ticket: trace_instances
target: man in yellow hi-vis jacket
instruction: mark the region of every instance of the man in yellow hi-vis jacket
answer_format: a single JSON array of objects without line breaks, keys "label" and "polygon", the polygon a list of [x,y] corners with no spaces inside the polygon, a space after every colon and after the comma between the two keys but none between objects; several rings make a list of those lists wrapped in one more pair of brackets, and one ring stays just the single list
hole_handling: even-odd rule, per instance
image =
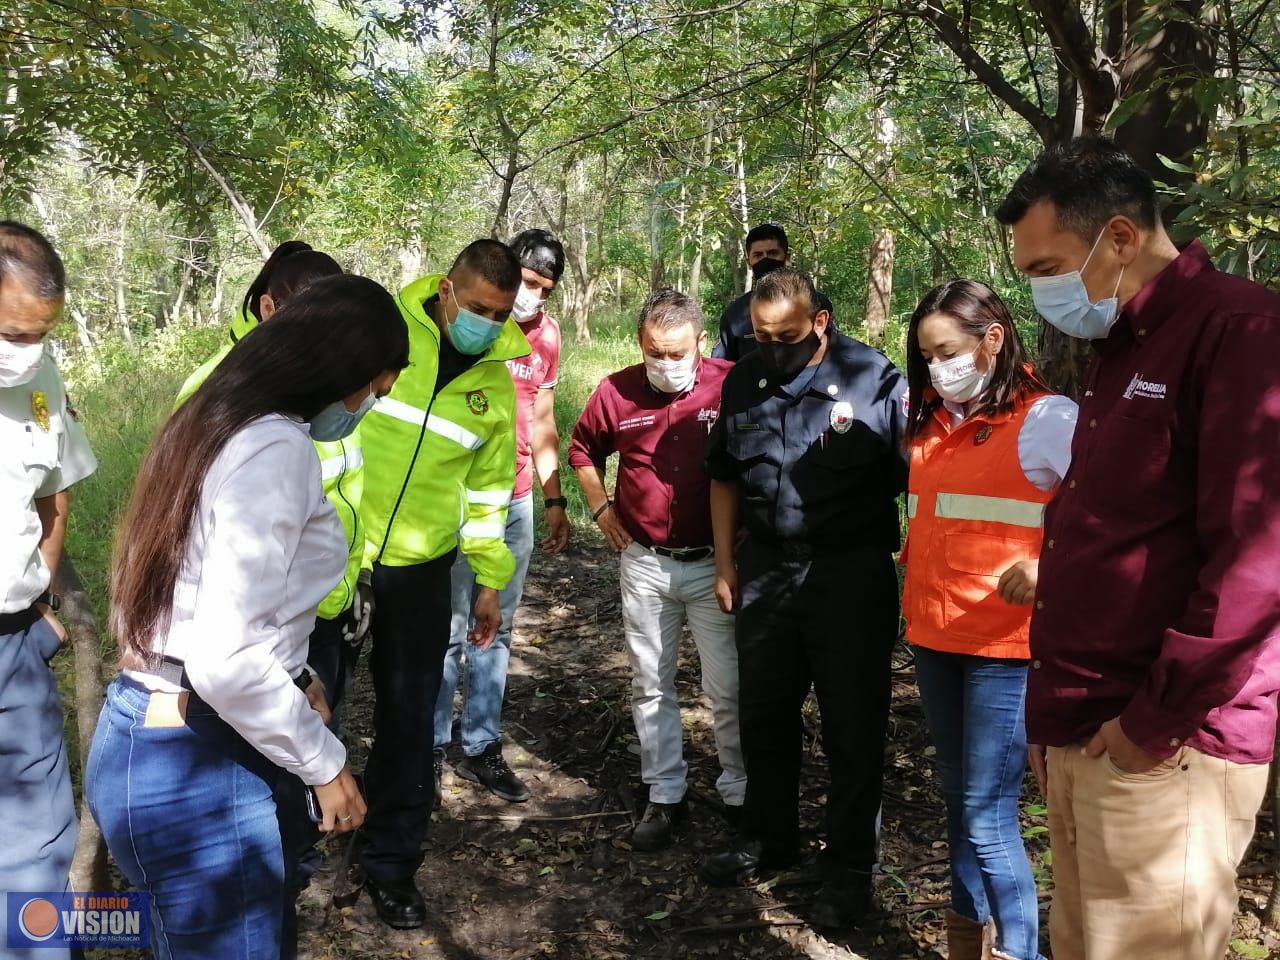
[{"label": "man in yellow hi-vis jacket", "polygon": [[367,538],[366,567],[371,568],[374,597],[371,668],[376,695],[374,744],[364,773],[370,813],[362,830],[360,860],[378,916],[390,926],[405,929],[423,925],[426,908],[412,878],[420,864],[433,798],[433,714],[450,633],[451,609],[450,568],[460,546],[473,569],[478,587],[470,642],[483,647],[492,643],[501,620],[498,592],[514,573],[514,558],[504,543],[506,515],[515,476],[515,389],[505,361],[529,355],[530,347],[510,313],[521,282],[520,263],[506,244],[478,239],[462,251],[447,275],[426,277],[405,287],[398,299],[410,333],[410,366],[361,424],[366,477],[361,508]]}]

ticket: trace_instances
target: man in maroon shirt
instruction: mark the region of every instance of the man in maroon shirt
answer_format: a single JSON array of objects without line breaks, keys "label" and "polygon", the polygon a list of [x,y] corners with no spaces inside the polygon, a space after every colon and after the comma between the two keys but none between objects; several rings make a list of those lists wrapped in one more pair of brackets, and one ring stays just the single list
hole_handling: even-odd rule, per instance
[{"label": "man in maroon shirt", "polygon": [[[569,457],[595,519],[611,546],[621,554],[620,577],[625,632],[633,673],[633,718],[640,742],[642,776],[650,791],[646,813],[632,836],[635,849],[654,850],[670,844],[673,826],[685,817],[687,766],[683,758],[683,733],[675,680],[682,626],[687,619],[701,659],[703,687],[711,700],[716,743],[722,770],[716,785],[732,817],[741,810],[747,784],[738,731],[738,670],[733,618],[721,611],[716,599],[708,479],[702,468],[704,445],[719,411],[721,383],[732,364],[701,356],[707,340],[699,305],[685,294],[664,288],[650,295],[640,313],[638,337],[644,361],[608,376],[590,398],[573,433]],[[619,456],[616,493],[610,500],[604,484],[605,464],[614,452]]]},{"label": "man in maroon shirt", "polygon": [[1235,874],[1253,831],[1274,745],[1280,669],[1280,488],[1280,299],[1259,286],[1216,270],[1200,242],[1177,250],[1160,224],[1153,182],[1125,152],[1104,141],[1081,140],[1045,151],[1021,176],[996,216],[1012,227],[1015,263],[1030,278],[1036,307],[1047,321],[1072,336],[1092,340],[1095,354],[1081,401],[1070,470],[1047,513],[1031,648],[1026,720],[1034,768],[1048,799],[1055,888],[1050,927],[1054,960],[1118,960],[1138,957],[1217,960],[1225,955],[1237,901]]}]

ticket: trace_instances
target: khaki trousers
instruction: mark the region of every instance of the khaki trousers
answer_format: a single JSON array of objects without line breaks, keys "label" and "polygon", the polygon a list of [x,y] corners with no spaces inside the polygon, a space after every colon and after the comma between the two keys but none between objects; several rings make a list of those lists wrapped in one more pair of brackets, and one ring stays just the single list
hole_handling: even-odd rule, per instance
[{"label": "khaki trousers", "polygon": [[1090,759],[1076,746],[1048,749],[1048,814],[1053,862],[1054,895],[1049,916],[1053,960],[1221,960],[1226,953],[1238,900],[1235,874],[1254,832],[1255,819],[1268,783],[1268,766],[1230,763],[1185,747],[1169,761],[1144,775],[1122,772],[1107,755]]}]

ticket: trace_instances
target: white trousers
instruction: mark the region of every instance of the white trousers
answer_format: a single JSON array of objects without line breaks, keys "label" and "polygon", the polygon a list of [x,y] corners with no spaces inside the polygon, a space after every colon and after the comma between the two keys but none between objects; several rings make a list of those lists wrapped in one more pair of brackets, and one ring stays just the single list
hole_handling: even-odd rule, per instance
[{"label": "white trousers", "polygon": [[722,771],[716,786],[725,804],[741,805],[745,799],[746,777],[739,732],[738,675],[733,618],[720,610],[714,595],[715,576],[713,559],[687,563],[657,555],[634,542],[620,556],[620,578],[624,628],[632,668],[633,718],[640,743],[642,779],[650,788],[649,801],[673,805],[685,797],[688,768],[683,756],[683,730],[675,681],[683,625],[687,620],[701,661],[703,689],[711,701],[715,741]]}]

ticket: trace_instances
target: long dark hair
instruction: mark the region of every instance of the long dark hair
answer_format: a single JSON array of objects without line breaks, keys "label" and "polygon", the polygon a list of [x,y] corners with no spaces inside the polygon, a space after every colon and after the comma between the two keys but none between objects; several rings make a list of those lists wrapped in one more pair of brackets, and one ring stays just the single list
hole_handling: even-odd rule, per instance
[{"label": "long dark hair", "polygon": [[308,420],[330,404],[348,396],[383,373],[409,365],[408,332],[393,297],[375,281],[353,274],[317,279],[254,333],[239,342],[194,395],[164,424],[145,455],[116,543],[113,560],[111,626],[123,651],[153,665],[152,639],[168,631],[174,590],[184,559],[208,470],[233,435],[253,421],[270,414],[284,414]]},{"label": "long dark hair", "polygon": [[907,368],[909,391],[909,420],[907,439],[912,439],[927,427],[941,401],[937,396],[926,402],[925,392],[931,385],[930,373],[919,346],[918,328],[923,319],[935,313],[942,313],[952,318],[964,333],[980,339],[993,324],[999,324],[1005,332],[1004,345],[995,358],[995,369],[973,412],[988,415],[1010,411],[1025,391],[1049,389],[1030,365],[1025,347],[1007,307],[991,287],[979,281],[960,278],[947,281],[930,290],[919,303],[909,322],[907,334]]},{"label": "long dark hair", "polygon": [[243,304],[243,309],[261,322],[260,302],[263,294],[269,294],[278,305],[311,282],[321,277],[343,273],[341,266],[329,255],[315,250],[304,241],[290,240],[282,243],[274,249],[247,290]]}]

